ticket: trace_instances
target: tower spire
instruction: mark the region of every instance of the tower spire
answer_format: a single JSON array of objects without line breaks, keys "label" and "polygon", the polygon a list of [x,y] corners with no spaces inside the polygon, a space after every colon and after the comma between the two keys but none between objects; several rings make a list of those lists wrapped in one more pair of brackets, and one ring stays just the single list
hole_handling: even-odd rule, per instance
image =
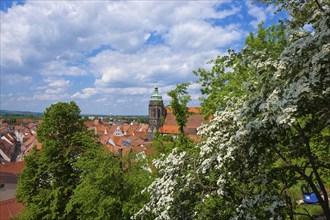
[{"label": "tower spire", "polygon": [[155,92],[159,93],[158,92],[158,82],[156,80],[155,89],[154,87]]},{"label": "tower spire", "polygon": [[148,136],[150,140],[152,140],[155,134],[162,125],[165,115],[165,110],[162,98],[158,91],[158,87],[157,82],[154,89],[154,92],[151,97],[149,103],[149,123]]}]

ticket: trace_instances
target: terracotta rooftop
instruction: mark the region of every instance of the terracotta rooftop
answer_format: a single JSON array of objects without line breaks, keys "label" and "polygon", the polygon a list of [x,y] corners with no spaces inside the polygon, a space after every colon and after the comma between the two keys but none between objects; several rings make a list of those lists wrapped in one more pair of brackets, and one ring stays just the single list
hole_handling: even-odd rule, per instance
[{"label": "terracotta rooftop", "polygon": [[13,145],[12,145],[5,140],[1,139],[0,140],[0,150],[2,150],[2,151],[7,157],[11,159],[12,156],[14,151],[15,146]]},{"label": "terracotta rooftop", "polygon": [[14,199],[11,199],[3,201],[0,202],[0,219],[3,220],[8,220],[18,214],[22,211],[24,207],[23,204],[18,203],[16,198],[12,198]]},{"label": "terracotta rooftop", "polygon": [[[184,129],[185,132],[190,135],[196,135],[197,133],[197,128],[201,126],[202,124],[207,122],[207,120],[205,120],[198,107],[189,107],[188,110],[191,114],[189,115],[187,123],[185,128]],[[165,124],[161,127],[159,131],[164,134],[179,134],[178,126],[176,122],[175,116],[173,113],[172,109],[168,108],[166,108],[166,112],[167,112],[165,120]]]},{"label": "terracotta rooftop", "polygon": [[24,166],[24,161],[19,161],[21,162],[15,162],[3,164],[0,164],[0,173],[5,173],[18,174],[24,169],[25,165]]}]

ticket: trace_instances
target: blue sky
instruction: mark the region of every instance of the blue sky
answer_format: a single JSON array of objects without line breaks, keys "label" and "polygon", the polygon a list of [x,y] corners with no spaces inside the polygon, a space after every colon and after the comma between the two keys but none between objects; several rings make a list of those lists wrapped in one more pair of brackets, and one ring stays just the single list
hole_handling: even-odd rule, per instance
[{"label": "blue sky", "polygon": [[190,91],[192,97],[191,106],[198,106],[199,86],[195,83],[196,79],[192,71],[201,68],[210,68],[206,62],[220,55],[225,54],[228,48],[240,50],[248,33],[256,31],[258,24],[263,21],[267,27],[285,16],[283,13],[274,15],[275,8],[243,0],[201,1],[52,1],[0,1],[1,25],[1,95],[0,110],[17,110],[43,112],[51,103],[73,101],[79,105],[83,114],[146,115],[148,110],[148,102],[156,82],[166,105],[170,98],[165,94],[177,84],[190,81],[192,85]]}]

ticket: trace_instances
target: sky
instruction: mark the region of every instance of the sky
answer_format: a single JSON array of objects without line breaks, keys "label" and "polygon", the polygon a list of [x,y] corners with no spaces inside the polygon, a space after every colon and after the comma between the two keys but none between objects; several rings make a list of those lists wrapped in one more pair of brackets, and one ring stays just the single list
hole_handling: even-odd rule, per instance
[{"label": "sky", "polygon": [[244,45],[244,40],[250,32],[255,32],[259,23],[264,22],[266,27],[285,17],[284,13],[274,14],[275,8],[246,0],[192,1],[175,0],[169,1],[120,1],[84,0],[64,1],[40,0],[14,1],[0,0],[1,34],[0,43],[1,79],[0,110],[9,110],[42,112],[53,103],[75,101],[83,114],[122,115],[147,115],[149,100],[157,84],[166,106],[171,99],[166,94],[180,83],[191,82],[189,89],[192,99],[189,106],[198,106],[200,94],[197,79],[193,72],[199,68],[210,69],[208,62],[220,55],[225,55],[229,48],[239,51]]}]

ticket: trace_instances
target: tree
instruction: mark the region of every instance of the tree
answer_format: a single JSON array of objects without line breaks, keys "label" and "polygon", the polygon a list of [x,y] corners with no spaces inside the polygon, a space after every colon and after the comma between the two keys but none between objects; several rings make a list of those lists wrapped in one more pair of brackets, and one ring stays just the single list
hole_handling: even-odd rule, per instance
[{"label": "tree", "polygon": [[25,158],[25,162],[26,167],[20,175],[17,191],[18,200],[26,206],[24,218],[29,219],[76,219],[75,209],[70,212],[65,212],[66,207],[72,195],[80,180],[81,170],[75,166],[76,161],[88,150],[100,148],[99,144],[95,142],[92,133],[88,132],[82,121],[79,108],[74,102],[64,103],[59,103],[51,105],[44,113],[43,121],[37,131],[37,140],[42,143],[42,151],[35,149]]},{"label": "tree", "polygon": [[96,150],[85,155],[78,160],[76,164],[78,168],[82,170],[81,175],[81,180],[79,184],[76,188],[66,208],[66,212],[71,213],[74,209],[77,214],[77,219],[127,219],[139,210],[148,199],[148,195],[141,192],[145,186],[149,185],[152,180],[152,174],[147,170],[145,170],[145,161],[141,158],[136,158],[135,155],[127,155],[123,158],[118,155],[111,154],[104,150]]},{"label": "tree", "polygon": [[[267,29],[263,28],[263,24],[259,24],[256,36],[251,33],[245,40],[246,45],[241,52],[236,52],[232,50],[228,50],[228,55],[222,57],[218,56],[215,60],[211,60],[209,63],[214,65],[210,71],[200,68],[196,71],[194,73],[198,78],[197,82],[201,85],[201,93],[205,96],[200,99],[202,112],[206,119],[213,115],[214,115],[216,111],[220,111],[224,109],[228,106],[233,105],[252,92],[259,92],[257,86],[262,86],[255,72],[251,62],[258,64],[255,62],[261,63],[276,59],[288,44],[287,38],[284,25],[277,26],[273,25]],[[254,80],[253,84],[248,82]]]},{"label": "tree", "polygon": [[191,99],[190,95],[188,94],[187,89],[190,84],[191,83],[184,83],[176,86],[176,88],[168,93],[168,94],[172,99],[169,104],[172,110],[173,110],[173,114],[175,115],[176,121],[179,127],[180,137],[181,142],[184,143],[185,141],[184,132],[184,128],[188,120],[189,114],[190,114],[188,110],[187,104]]},{"label": "tree", "polygon": [[[309,213],[299,212],[290,203],[285,192],[287,188],[305,183],[310,185],[320,202],[325,218],[330,220],[328,197],[325,185],[330,183],[329,175],[330,167],[329,141],[330,127],[329,121],[330,79],[330,27],[329,4],[321,9],[315,2],[307,1],[303,8],[314,17],[310,19],[301,19],[297,16],[291,21],[297,25],[285,26],[290,29],[284,32],[282,27],[263,30],[259,28],[257,36],[250,35],[246,42],[247,46],[239,53],[230,52],[227,58],[218,58],[210,76],[204,71],[199,71],[204,88],[205,100],[215,101],[205,108],[215,115],[210,123],[202,127],[199,132],[203,139],[196,147],[199,151],[198,156],[192,159],[185,151],[174,150],[166,159],[158,162],[160,176],[148,187],[151,197],[149,203],[134,217],[139,218],[144,217],[150,206],[157,219],[167,219],[176,218],[176,213],[186,213],[186,218],[207,219],[268,219],[273,218],[284,219],[288,214],[291,218],[295,215],[309,215]],[[288,10],[300,11],[295,1],[288,1],[289,8],[285,5],[287,1],[278,1]],[[313,30],[312,34],[298,29],[307,24],[312,24]],[[226,73],[225,68],[233,69]],[[221,104],[218,109],[216,103]],[[320,186],[320,193],[316,185]],[[284,34],[291,33],[290,37]],[[176,198],[180,198],[180,204]]]},{"label": "tree", "polygon": [[70,199],[66,208],[66,213],[71,213],[75,210],[78,219],[121,219],[122,215],[122,204],[124,199],[123,194],[123,172],[120,166],[121,161],[119,157],[109,153],[104,150],[98,150],[93,152],[89,151],[88,155],[85,155],[77,161],[76,166],[78,169],[82,170],[81,175],[81,181],[74,190],[74,192]]}]

